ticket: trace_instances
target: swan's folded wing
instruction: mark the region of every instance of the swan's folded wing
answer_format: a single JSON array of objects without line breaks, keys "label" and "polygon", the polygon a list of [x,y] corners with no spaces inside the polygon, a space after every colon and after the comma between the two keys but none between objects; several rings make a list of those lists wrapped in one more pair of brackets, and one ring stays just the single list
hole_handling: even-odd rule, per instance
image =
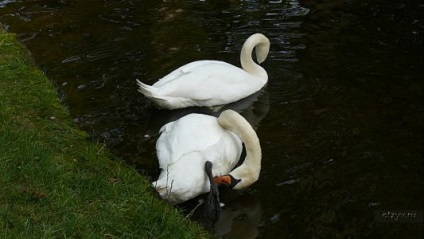
[{"label": "swan's folded wing", "polygon": [[240,159],[240,156],[242,152],[243,148],[241,140],[234,133],[223,130],[227,133],[222,134],[217,143],[208,148],[204,153],[206,160],[213,162],[213,176],[219,176],[227,174],[236,166]]},{"label": "swan's folded wing", "polygon": [[[218,64],[222,63],[218,61],[204,60],[199,60],[201,61],[195,61],[184,65],[176,69],[156,82],[153,86],[158,87],[158,88],[163,86],[171,81],[172,81],[181,77],[184,75],[189,73],[193,71],[193,70],[206,64],[210,64],[212,62]],[[225,64],[227,63],[223,62],[221,62]]]},{"label": "swan's folded wing", "polygon": [[197,151],[198,152],[202,151],[219,141],[221,128],[219,126],[215,117],[198,114],[190,114],[176,121],[169,123],[162,127],[160,131],[161,133],[156,145],[157,154],[160,166],[162,169],[166,169],[167,165],[172,164],[186,154]]},{"label": "swan's folded wing", "polygon": [[224,101],[230,101],[242,98],[258,90],[262,87],[262,82],[255,77],[249,74],[240,68],[236,67],[224,62],[214,61],[208,61],[207,64],[200,64],[192,68],[184,74],[181,74],[180,77],[170,80],[168,80],[158,88],[158,94],[160,95],[172,97],[182,97],[192,99],[197,101],[216,100],[219,102]]}]

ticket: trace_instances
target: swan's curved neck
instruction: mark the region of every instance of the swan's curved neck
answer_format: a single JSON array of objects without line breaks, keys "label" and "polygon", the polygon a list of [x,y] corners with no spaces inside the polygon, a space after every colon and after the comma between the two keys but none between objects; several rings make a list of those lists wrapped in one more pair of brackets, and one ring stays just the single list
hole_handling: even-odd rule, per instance
[{"label": "swan's curved neck", "polygon": [[259,63],[261,63],[265,60],[267,56],[269,51],[270,43],[268,39],[264,35],[260,34],[254,34],[247,39],[242,48],[240,56],[240,60],[242,68],[247,72],[253,75],[259,76],[261,78],[268,79],[267,73],[261,66],[254,62],[252,58],[253,48],[254,50],[256,46],[256,56]]},{"label": "swan's curved neck", "polygon": [[241,139],[245,146],[246,150],[246,156],[242,165],[241,165],[229,173],[236,179],[242,179],[233,189],[239,189],[244,188],[249,186],[258,180],[260,172],[261,166],[261,148],[260,143],[255,131],[247,121],[241,116],[237,113],[231,110],[227,110],[222,113],[218,119],[219,124],[224,128],[235,133]]}]

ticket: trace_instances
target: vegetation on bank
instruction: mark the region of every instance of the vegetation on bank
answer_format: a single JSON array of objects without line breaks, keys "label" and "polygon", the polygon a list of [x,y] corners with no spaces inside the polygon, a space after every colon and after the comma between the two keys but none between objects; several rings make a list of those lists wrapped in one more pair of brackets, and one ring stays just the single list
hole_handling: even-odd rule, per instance
[{"label": "vegetation on bank", "polygon": [[155,197],[148,182],[134,170],[124,165],[107,153],[102,146],[88,141],[85,133],[75,128],[65,108],[59,101],[55,89],[41,71],[32,64],[28,51],[16,42],[15,36],[0,30],[0,238],[40,238],[63,237],[90,238],[204,238],[209,236],[200,227],[186,219],[176,210]]}]

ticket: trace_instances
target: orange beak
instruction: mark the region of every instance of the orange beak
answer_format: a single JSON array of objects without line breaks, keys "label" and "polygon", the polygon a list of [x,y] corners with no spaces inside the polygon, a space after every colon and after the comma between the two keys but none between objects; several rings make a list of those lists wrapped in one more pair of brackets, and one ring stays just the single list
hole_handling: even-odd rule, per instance
[{"label": "orange beak", "polygon": [[228,175],[224,175],[222,176],[214,177],[213,181],[217,184],[220,185],[220,184],[224,184],[228,186],[231,185],[231,177]]}]

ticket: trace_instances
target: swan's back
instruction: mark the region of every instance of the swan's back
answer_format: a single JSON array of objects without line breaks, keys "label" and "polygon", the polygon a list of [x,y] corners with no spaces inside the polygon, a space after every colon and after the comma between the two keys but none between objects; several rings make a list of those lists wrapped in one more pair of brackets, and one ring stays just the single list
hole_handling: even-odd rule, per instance
[{"label": "swan's back", "polygon": [[234,158],[236,162],[226,162],[232,165],[236,164],[241,152],[242,147],[240,139],[233,133],[222,128],[218,123],[216,117],[199,114],[191,114],[181,118],[178,120],[167,124],[160,129],[161,135],[157,141],[156,148],[160,166],[165,171],[170,165],[174,164],[183,157],[188,154],[194,152],[198,152],[203,156],[198,160],[211,160],[214,164],[214,172],[221,170],[220,166],[226,158]]},{"label": "swan's back", "polygon": [[172,72],[168,75],[157,82],[152,86],[157,88],[157,96],[181,98],[191,99],[193,101],[198,101],[199,105],[204,105],[202,101],[207,101],[206,106],[220,105],[226,102],[231,102],[236,101],[259,90],[267,83],[259,77],[254,76],[239,68],[227,63],[219,61],[198,61],[186,65]]},{"label": "swan's back", "polygon": [[176,69],[167,75],[160,79],[154,84],[151,86],[157,87],[159,88],[164,86],[164,85],[181,77],[193,71],[194,69],[199,68],[205,65],[215,65],[219,66],[220,65],[222,66],[229,65],[228,63],[220,61],[206,60],[198,60],[200,61],[195,61],[184,65]]}]

